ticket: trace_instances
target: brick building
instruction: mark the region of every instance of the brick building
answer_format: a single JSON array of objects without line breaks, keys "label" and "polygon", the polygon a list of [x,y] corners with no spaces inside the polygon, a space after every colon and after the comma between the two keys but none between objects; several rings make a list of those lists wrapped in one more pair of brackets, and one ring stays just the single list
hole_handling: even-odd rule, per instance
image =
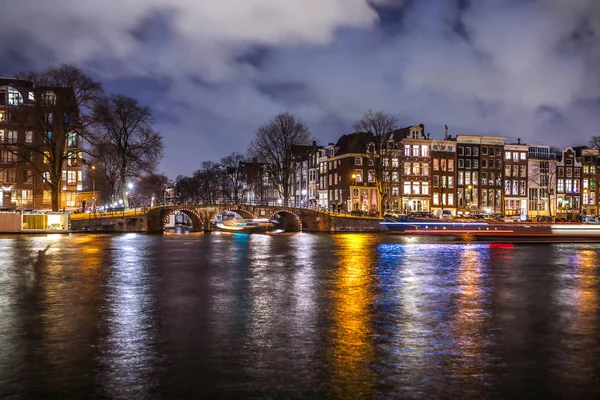
[{"label": "brick building", "polygon": [[432,177],[432,202],[431,211],[436,215],[441,215],[443,210],[450,210],[456,216],[456,181],[457,177],[456,160],[457,155],[456,151],[457,143],[449,140],[431,140]]},{"label": "brick building", "polygon": [[[50,167],[45,149],[49,142],[58,142],[65,140],[67,149],[71,155],[63,162],[58,204],[61,209],[72,209],[80,207],[83,200],[92,205],[93,193],[83,191],[82,144],[79,136],[73,132],[63,138],[64,132],[58,128],[68,122],[60,120],[75,116],[65,109],[76,107],[73,91],[65,88],[36,87],[30,82],[20,79],[0,78],[0,184],[2,191],[0,198],[0,209],[50,209],[52,204],[51,192],[47,183],[50,182]],[[46,132],[47,137],[40,136],[41,131]]]},{"label": "brick building", "polygon": [[581,205],[582,187],[581,183],[582,171],[582,162],[578,159],[576,150],[570,147],[562,151],[557,162],[556,211],[556,217],[560,219],[565,219],[569,221],[575,221],[579,219],[581,212]]},{"label": "brick building", "polygon": [[504,215],[507,216],[519,217],[523,220],[527,218],[528,202],[528,156],[529,146],[524,144],[520,144],[520,139],[518,144],[506,144],[504,147]]}]

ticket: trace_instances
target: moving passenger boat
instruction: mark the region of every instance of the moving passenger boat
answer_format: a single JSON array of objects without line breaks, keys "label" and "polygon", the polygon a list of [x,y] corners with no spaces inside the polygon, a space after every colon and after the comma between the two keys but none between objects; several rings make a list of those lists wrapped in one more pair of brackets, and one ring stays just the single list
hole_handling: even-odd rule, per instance
[{"label": "moving passenger boat", "polygon": [[269,231],[275,227],[274,223],[267,219],[228,219],[221,222],[219,222],[215,225],[218,230],[230,232],[243,233],[263,233]]},{"label": "moving passenger boat", "polygon": [[387,219],[380,223],[390,231],[408,235],[455,236],[465,235],[479,237],[532,238],[594,238],[600,240],[600,224],[580,223],[544,223],[522,222],[508,222],[489,220],[445,219],[423,218],[397,218]]}]

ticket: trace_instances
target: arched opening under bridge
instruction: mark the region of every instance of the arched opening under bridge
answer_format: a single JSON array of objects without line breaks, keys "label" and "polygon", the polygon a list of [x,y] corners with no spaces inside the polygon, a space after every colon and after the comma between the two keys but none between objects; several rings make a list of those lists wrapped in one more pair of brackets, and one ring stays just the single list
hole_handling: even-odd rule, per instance
[{"label": "arched opening under bridge", "polygon": [[275,225],[275,230],[281,230],[287,232],[298,232],[302,231],[302,224],[300,219],[294,212],[286,210],[279,210],[274,213],[269,218]]},{"label": "arched opening under bridge", "polygon": [[177,209],[171,210],[164,215],[163,220],[163,230],[185,231],[198,232],[202,232],[204,229],[202,219],[195,211],[183,208],[181,209]]}]

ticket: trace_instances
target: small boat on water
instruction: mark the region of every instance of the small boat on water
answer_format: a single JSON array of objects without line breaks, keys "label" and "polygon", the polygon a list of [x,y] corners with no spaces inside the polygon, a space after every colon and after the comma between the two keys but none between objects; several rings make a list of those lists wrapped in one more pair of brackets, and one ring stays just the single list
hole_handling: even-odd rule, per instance
[{"label": "small boat on water", "polygon": [[600,240],[600,224],[578,223],[543,223],[521,222],[508,222],[488,220],[434,219],[423,218],[413,219],[389,219],[380,223],[390,231],[408,235],[451,236],[460,236],[465,235],[478,237],[533,238],[592,238]]},{"label": "small boat on water", "polygon": [[219,222],[215,225],[218,230],[230,232],[245,233],[263,233],[269,231],[275,227],[274,223],[267,219],[228,219],[221,222]]}]

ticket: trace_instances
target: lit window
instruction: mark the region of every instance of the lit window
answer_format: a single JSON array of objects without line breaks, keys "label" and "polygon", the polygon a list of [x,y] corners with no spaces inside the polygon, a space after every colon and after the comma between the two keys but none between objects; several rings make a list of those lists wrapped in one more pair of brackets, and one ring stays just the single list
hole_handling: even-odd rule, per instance
[{"label": "lit window", "polygon": [[25,134],[25,142],[28,143],[32,143],[33,141],[33,132],[31,131],[26,131]]},{"label": "lit window", "polygon": [[512,152],[508,151],[506,152],[505,153],[505,158],[506,160],[510,160],[512,156],[511,157],[511,153]]},{"label": "lit window", "polygon": [[23,98],[20,92],[14,88],[9,86],[8,91],[8,105],[14,106],[19,105],[23,103]]}]

